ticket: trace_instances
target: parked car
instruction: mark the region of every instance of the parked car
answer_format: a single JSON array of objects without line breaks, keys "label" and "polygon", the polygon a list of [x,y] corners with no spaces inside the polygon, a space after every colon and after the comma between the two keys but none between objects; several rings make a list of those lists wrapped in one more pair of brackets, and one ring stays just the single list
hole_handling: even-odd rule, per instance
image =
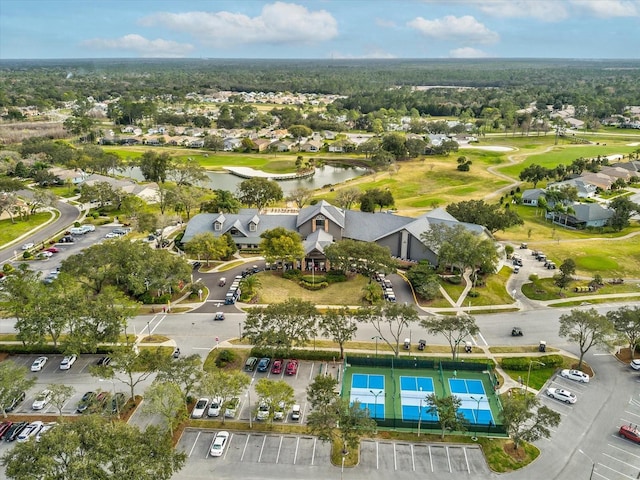
[{"label": "parked car", "polygon": [[38,443],[40,441],[42,436],[48,431],[52,429],[53,427],[57,425],[57,422],[51,422],[44,424],[38,433],[37,433],[35,438]]},{"label": "parked car", "polygon": [[111,413],[113,414],[117,414],[121,411],[124,406],[126,402],[126,397],[124,393],[120,392],[118,392],[112,397],[111,404]]},{"label": "parked car", "polygon": [[638,431],[637,427],[630,424],[628,425],[622,425],[619,430],[619,435],[632,441],[640,444],[640,431]]},{"label": "parked car", "polygon": [[11,427],[11,425],[14,423],[11,421],[2,421],[4,422],[0,423],[0,439],[3,439],[5,434]]},{"label": "parked car", "polygon": [[221,431],[216,434],[210,448],[210,455],[216,457],[222,456],[230,436],[229,432],[225,431]]},{"label": "parked car", "polygon": [[75,240],[72,236],[68,235],[66,235],[60,238],[59,243],[74,243],[75,241]]},{"label": "parked car", "polygon": [[52,391],[45,389],[37,396],[32,405],[32,410],[41,410],[48,405],[51,399]]},{"label": "parked car", "polygon": [[108,366],[111,362],[111,358],[108,356],[103,356],[97,361],[96,365],[101,366]]},{"label": "parked car", "polygon": [[38,357],[32,364],[31,367],[31,371],[33,372],[37,372],[41,371],[47,362],[48,361],[48,357],[44,356],[40,356],[42,357]]},{"label": "parked car", "polygon": [[21,249],[25,251],[35,247],[34,243],[30,242],[22,245]]},{"label": "parked car", "polygon": [[547,388],[546,393],[549,397],[571,404],[576,403],[577,399],[576,395],[567,390],[559,388]]},{"label": "parked car", "polygon": [[292,421],[297,421],[300,419],[301,411],[301,407],[299,404],[295,404],[292,406],[291,417]]},{"label": "parked car", "polygon": [[84,394],[81,399],[77,406],[76,410],[78,413],[82,413],[86,411],[96,400],[97,395],[94,391],[89,391]]},{"label": "parked car", "polygon": [[40,252],[37,256],[39,258],[43,259],[47,259],[53,256],[53,253],[45,250],[45,251]]},{"label": "parked car", "polygon": [[274,411],[274,415],[273,416],[274,420],[283,420],[285,416],[285,403],[284,401],[280,401]]},{"label": "parked car", "polygon": [[565,369],[561,371],[560,375],[565,378],[583,383],[588,383],[590,379],[589,375],[581,371],[573,369]]},{"label": "parked car", "polygon": [[107,402],[111,395],[109,392],[105,391],[98,393],[94,402],[97,407],[101,410],[102,408]]},{"label": "parked car", "polygon": [[20,433],[15,439],[19,442],[26,442],[30,438],[34,436],[40,431],[44,424],[42,421],[35,421],[28,424]]},{"label": "parked car", "polygon": [[253,372],[256,367],[258,360],[256,357],[249,357],[245,363],[245,368],[244,366],[245,371],[249,372]]},{"label": "parked car", "polygon": [[209,402],[210,401],[206,398],[201,398],[197,400],[196,405],[195,405],[191,415],[192,418],[202,418]]},{"label": "parked car", "polygon": [[258,407],[258,409],[256,415],[256,420],[258,420],[263,421],[268,419],[269,415],[269,407],[265,402],[261,402]]},{"label": "parked car", "polygon": [[225,320],[225,316],[223,312],[216,312],[214,316],[214,321],[221,321]]},{"label": "parked car", "polygon": [[297,374],[298,365],[298,361],[294,359],[287,361],[286,370],[286,374],[291,376]]},{"label": "parked car", "polygon": [[80,227],[83,231],[85,233],[94,232],[96,228],[94,225],[90,224],[85,224]]},{"label": "parked car", "polygon": [[635,359],[630,362],[630,367],[635,370],[640,370],[640,359]]},{"label": "parked car", "polygon": [[5,407],[5,412],[8,413],[12,411],[24,400],[26,396],[26,392],[22,391],[13,399],[9,405]]},{"label": "parked car", "polygon": [[65,356],[61,362],[60,365],[60,370],[69,370],[73,364],[74,364],[77,359],[77,355],[73,354],[74,355]]},{"label": "parked car", "polygon": [[275,360],[274,360],[272,365],[271,372],[273,374],[281,374],[283,366],[283,360],[281,359],[277,359]]},{"label": "parked car", "polygon": [[270,365],[271,360],[267,357],[264,357],[260,359],[258,364],[257,369],[260,372],[266,372],[268,369]]},{"label": "parked car", "polygon": [[20,422],[14,422],[6,432],[5,431],[4,437],[5,441],[10,442],[14,441],[21,432],[29,423],[25,421]]},{"label": "parked car", "polygon": [[55,247],[51,247],[44,250],[53,254],[55,253],[59,253],[61,251],[57,248]]},{"label": "parked car", "polygon": [[218,417],[220,414],[221,409],[222,405],[222,398],[218,397],[214,397],[211,401],[211,403],[207,412],[207,416],[210,417]]},{"label": "parked car", "polygon": [[227,402],[226,401],[225,410],[225,417],[228,418],[233,418],[235,417],[237,412],[237,408],[239,404],[239,398],[235,397]]}]

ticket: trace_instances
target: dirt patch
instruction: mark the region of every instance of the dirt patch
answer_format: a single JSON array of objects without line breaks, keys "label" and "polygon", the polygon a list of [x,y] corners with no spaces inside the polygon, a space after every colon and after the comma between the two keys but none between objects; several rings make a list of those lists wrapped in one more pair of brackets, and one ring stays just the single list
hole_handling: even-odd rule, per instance
[{"label": "dirt patch", "polygon": [[524,461],[527,457],[526,450],[522,447],[517,448],[519,449],[514,449],[514,442],[506,442],[503,447],[504,453],[519,463]]}]

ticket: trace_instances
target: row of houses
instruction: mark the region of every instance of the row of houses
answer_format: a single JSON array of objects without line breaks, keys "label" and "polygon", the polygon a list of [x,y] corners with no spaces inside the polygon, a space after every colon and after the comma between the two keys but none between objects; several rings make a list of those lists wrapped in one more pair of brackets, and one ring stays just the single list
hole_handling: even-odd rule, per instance
[{"label": "row of houses", "polygon": [[[562,190],[566,188],[575,188],[580,199],[594,199],[599,191],[605,191],[610,190],[612,185],[620,178],[627,182],[640,176],[640,161],[631,161],[629,162],[619,162],[613,165],[605,167],[596,173],[589,172],[583,175],[560,182],[549,183],[546,188],[527,189],[522,193],[521,201],[523,205],[538,207],[541,198],[545,198],[550,209],[554,208],[554,200],[547,195],[549,190]],[[547,212],[546,216],[553,221],[570,228],[582,229],[588,227],[599,227],[606,226],[614,213],[611,209],[598,203],[590,202],[584,203],[574,202],[567,205],[567,212],[558,212],[551,210]]]}]

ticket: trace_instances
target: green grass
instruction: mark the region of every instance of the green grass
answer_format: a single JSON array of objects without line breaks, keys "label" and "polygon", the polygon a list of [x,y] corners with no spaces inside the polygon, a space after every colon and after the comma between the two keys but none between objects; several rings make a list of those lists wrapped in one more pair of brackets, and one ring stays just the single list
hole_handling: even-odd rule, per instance
[{"label": "green grass", "polygon": [[558,286],[553,285],[553,278],[537,279],[534,283],[527,283],[522,286],[522,292],[528,298],[541,301],[552,300],[563,298],[584,297],[591,295],[600,295],[632,293],[640,293],[640,283],[636,282],[630,282],[620,285],[614,285],[606,284],[595,292],[574,292],[574,288],[578,286],[588,286],[589,281],[585,280],[577,280],[571,283],[568,288],[564,289],[561,297]]},{"label": "green grass", "polygon": [[489,276],[486,280],[486,285],[472,289],[480,294],[479,296],[474,298],[467,295],[465,300],[465,304],[474,306],[504,305],[513,303],[513,299],[506,290],[506,284],[512,273],[512,269],[505,265],[497,274]]},{"label": "green grass", "polygon": [[[440,279],[440,284],[455,303],[458,300],[466,287],[466,282],[463,277],[460,284],[453,284],[449,282],[445,279]],[[444,301],[448,304],[448,302]]]},{"label": "green grass", "polygon": [[[14,240],[30,231],[39,227],[51,218],[52,214],[47,212],[41,212],[29,216],[26,220],[15,218],[13,223],[10,219],[0,220],[0,246],[14,241]],[[57,217],[57,213],[54,215]]]}]

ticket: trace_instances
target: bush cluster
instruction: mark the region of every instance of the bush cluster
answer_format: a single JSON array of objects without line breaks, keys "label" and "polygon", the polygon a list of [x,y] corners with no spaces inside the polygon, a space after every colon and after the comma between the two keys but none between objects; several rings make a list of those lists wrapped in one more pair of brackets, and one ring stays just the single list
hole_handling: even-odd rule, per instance
[{"label": "bush cluster", "polygon": [[235,352],[227,349],[222,349],[218,354],[215,361],[215,365],[219,368],[224,368],[228,364],[234,362],[237,356]]},{"label": "bush cluster", "polygon": [[265,357],[295,358],[297,359],[304,360],[339,361],[339,352],[334,351],[297,349],[286,355],[276,349],[272,349],[260,347],[254,347],[251,351],[250,355],[258,358]]},{"label": "bush cluster", "polygon": [[145,292],[137,299],[144,304],[168,304],[171,299],[171,294],[168,293],[160,296],[154,296],[149,292]]},{"label": "bush cluster", "polygon": [[[530,365],[531,357],[508,357],[501,360],[501,365],[504,369],[518,371],[528,371]],[[531,370],[539,370],[545,368],[557,368],[563,365],[563,358],[559,355],[546,355],[539,357],[535,357],[535,361],[544,363],[544,366],[535,362],[531,363]]]},{"label": "bush cluster", "polygon": [[329,283],[325,281],[318,283],[312,283],[308,282],[305,280],[301,280],[300,279],[299,284],[302,288],[312,291],[317,291],[328,287]]},{"label": "bush cluster", "polygon": [[298,279],[302,277],[302,272],[299,270],[295,269],[292,269],[284,271],[282,275],[284,279],[293,280],[294,280]]}]

